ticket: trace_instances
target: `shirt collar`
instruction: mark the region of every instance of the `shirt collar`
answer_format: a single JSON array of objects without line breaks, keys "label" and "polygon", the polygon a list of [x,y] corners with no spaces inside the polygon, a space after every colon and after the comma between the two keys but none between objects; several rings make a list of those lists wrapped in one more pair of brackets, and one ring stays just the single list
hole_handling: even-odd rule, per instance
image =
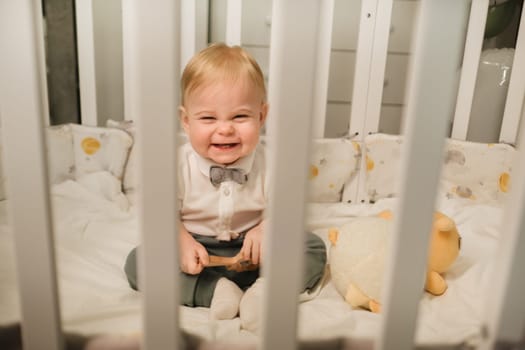
[{"label": "shirt collar", "polygon": [[239,159],[235,162],[229,165],[225,166],[221,164],[216,163],[208,159],[201,157],[192,147],[192,151],[193,155],[197,161],[198,168],[203,174],[209,177],[210,171],[211,166],[218,166],[228,168],[233,168],[242,169],[247,175],[251,171],[254,161],[255,155],[255,151],[246,156]]}]

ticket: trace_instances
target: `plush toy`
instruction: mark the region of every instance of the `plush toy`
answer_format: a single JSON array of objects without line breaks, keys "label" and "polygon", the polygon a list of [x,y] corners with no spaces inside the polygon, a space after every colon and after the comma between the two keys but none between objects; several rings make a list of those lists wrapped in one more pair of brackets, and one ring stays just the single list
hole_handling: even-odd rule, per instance
[{"label": "plush toy", "polygon": [[[392,225],[391,212],[386,211],[375,217],[368,217],[356,218],[338,229],[333,228],[329,232],[329,239],[332,245],[329,259],[331,276],[335,286],[338,291],[352,307],[359,307],[378,313],[381,309],[381,291],[385,268],[385,258],[389,248]],[[435,212],[431,234],[425,286],[425,290],[434,295],[441,295],[447,290],[447,284],[442,275],[452,264],[458,256],[460,247],[460,237],[455,224],[452,219],[440,212]]]}]

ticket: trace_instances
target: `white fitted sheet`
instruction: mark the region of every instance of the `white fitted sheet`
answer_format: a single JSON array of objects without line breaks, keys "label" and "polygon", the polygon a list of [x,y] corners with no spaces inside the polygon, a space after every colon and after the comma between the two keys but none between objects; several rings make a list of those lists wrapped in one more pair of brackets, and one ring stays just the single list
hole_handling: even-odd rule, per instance
[{"label": "white fitted sheet", "polygon": [[[139,243],[138,220],[133,207],[126,212],[120,198],[107,189],[114,185],[103,183],[109,178],[103,174],[82,184],[71,180],[53,186],[52,195],[62,319],[66,330],[88,334],[101,333],[133,333],[141,330],[141,310],[140,293],[129,289],[123,269],[127,253]],[[485,297],[484,293],[490,285],[490,266],[497,246],[502,208],[495,204],[481,204],[465,199],[448,199],[444,196],[437,207],[455,220],[462,237],[462,249],[459,257],[446,276],[449,287],[444,296],[435,297],[423,292],[420,304],[416,341],[420,344],[474,342],[480,337]],[[305,339],[344,336],[360,337],[373,336],[379,331],[381,316],[362,310],[353,310],[335,290],[328,277],[318,296],[299,305],[299,337]],[[20,316],[16,280],[12,233],[7,221],[7,200],[0,203],[0,325],[18,321]],[[396,199],[383,199],[374,204],[318,203],[309,205],[307,227],[324,238],[328,248],[327,232],[330,227],[337,226],[356,216],[373,215],[384,209],[395,209]],[[221,339],[229,341],[256,341],[256,335],[240,329],[240,319],[209,322],[207,308],[191,308],[181,306],[181,327],[209,339]]]}]

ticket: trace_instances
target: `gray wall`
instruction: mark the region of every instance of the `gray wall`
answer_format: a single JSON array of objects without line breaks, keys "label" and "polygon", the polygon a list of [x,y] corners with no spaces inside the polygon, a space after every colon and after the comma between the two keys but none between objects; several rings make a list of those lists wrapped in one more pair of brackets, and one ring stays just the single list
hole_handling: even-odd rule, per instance
[{"label": "gray wall", "polygon": [[72,122],[78,122],[80,119],[77,64],[75,35],[74,12],[74,0],[43,0],[43,9],[45,16],[45,40],[47,73],[48,94],[51,124],[58,124]]}]

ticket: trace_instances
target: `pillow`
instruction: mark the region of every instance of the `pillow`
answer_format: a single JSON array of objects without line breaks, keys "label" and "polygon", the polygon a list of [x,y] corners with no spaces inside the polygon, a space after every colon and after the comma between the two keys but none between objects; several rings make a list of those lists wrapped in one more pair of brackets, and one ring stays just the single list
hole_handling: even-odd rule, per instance
[{"label": "pillow", "polygon": [[[75,167],[73,149],[73,140],[70,125],[66,124],[62,125],[45,127],[45,144],[48,163],[49,181],[52,184],[56,184],[74,178]],[[5,188],[6,178],[3,173],[3,166],[2,157],[3,153],[0,136],[0,200],[5,199],[6,197]]]},{"label": "pillow", "polygon": [[[123,178],[122,180],[123,184],[123,192],[128,195],[131,203],[135,205],[136,199],[136,194],[138,185],[137,172],[137,155],[136,147],[131,147],[131,148],[127,162],[125,166]],[[136,131],[136,127],[133,121],[117,121],[109,119],[106,123],[106,127],[120,129],[126,132],[135,140]]]},{"label": "pillow", "polygon": [[63,124],[65,125],[50,126],[45,128],[46,151],[48,162],[49,182],[52,184],[60,183],[69,179],[75,179],[75,156],[73,150],[73,136],[70,124]]},{"label": "pillow", "polygon": [[[136,204],[139,184],[138,177],[138,159],[136,147],[132,147],[125,167],[123,179],[123,192],[127,195],[128,199],[132,205]],[[117,120],[108,119],[105,125],[109,128],[114,128],[122,130],[129,134],[134,141],[135,139],[137,131],[137,126],[133,121],[129,120],[115,121]],[[179,135],[178,144],[181,145],[187,142],[186,134],[182,133]]]},{"label": "pillow", "polygon": [[397,196],[398,185],[397,183],[400,164],[401,152],[402,136],[398,135],[376,134],[366,136],[364,141],[365,147],[365,153],[364,151],[366,169],[365,174],[365,191],[368,200],[373,202],[379,199]]},{"label": "pillow", "polygon": [[76,181],[91,192],[117,205],[122,211],[129,211],[129,204],[128,200],[122,191],[122,185],[120,181],[107,171],[101,171],[99,172],[94,172],[81,175]]},{"label": "pillow", "polygon": [[341,201],[343,188],[354,176],[357,172],[358,160],[360,156],[359,148],[349,139],[340,138],[338,139],[314,139],[312,146],[309,171],[309,187],[308,200],[311,202],[337,202]]},{"label": "pillow", "polygon": [[[478,201],[499,201],[506,197],[515,149],[511,146],[504,144],[491,144],[447,139],[445,143],[444,156],[441,176],[439,186],[441,194],[448,198],[466,198]],[[397,196],[398,185],[397,183],[400,165],[402,136],[398,135],[375,134],[365,137],[366,151],[366,163],[367,167],[365,188],[369,200],[374,201],[383,198]]]},{"label": "pillow", "polygon": [[452,140],[448,140],[445,155],[441,181],[441,187],[447,198],[466,198],[478,201],[499,201],[505,199],[508,189],[513,159],[516,153],[515,149],[511,146],[506,144],[491,144]]},{"label": "pillow", "polygon": [[86,174],[105,170],[109,172],[118,179],[122,181],[125,166],[132,144],[132,138],[124,131],[112,128],[94,127],[72,124],[73,142],[73,149],[75,160],[75,180]]},{"label": "pillow", "polygon": [[[312,145],[312,153],[310,167],[309,192],[308,199],[312,202],[337,202],[341,200],[341,195],[344,184],[357,172],[357,160],[359,157],[359,150],[355,146],[353,142],[347,139],[315,139]],[[136,158],[136,151],[132,148],[125,172],[123,180],[124,191],[132,203],[135,204],[136,198],[134,198],[136,194],[138,186],[136,173],[138,164]],[[106,127],[118,128],[126,131],[134,138],[137,130],[133,121],[123,121],[107,120]],[[186,143],[187,139],[185,134],[181,133],[179,136],[179,145]],[[261,137],[261,142],[264,142],[264,137]]]}]

